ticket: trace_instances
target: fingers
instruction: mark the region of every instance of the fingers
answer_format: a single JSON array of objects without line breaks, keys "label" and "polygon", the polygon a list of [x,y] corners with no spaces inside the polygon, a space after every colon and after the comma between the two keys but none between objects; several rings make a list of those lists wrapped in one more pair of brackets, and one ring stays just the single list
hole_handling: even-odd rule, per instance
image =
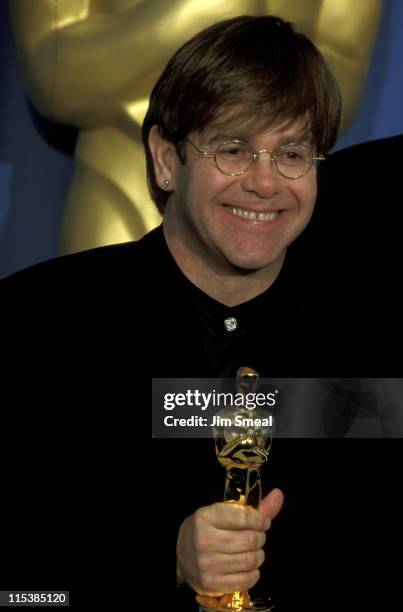
[{"label": "fingers", "polygon": [[262,501],[259,511],[253,508],[226,503],[217,503],[201,508],[183,522],[179,531],[177,544],[178,578],[184,580],[201,595],[210,595],[250,589],[258,580],[260,575],[259,568],[264,560],[263,548],[266,538],[266,530],[270,527],[271,521],[279,512],[283,503],[283,493],[278,489],[274,489]]},{"label": "fingers", "polygon": [[[199,509],[194,516],[194,544],[197,552],[241,553],[260,549],[266,541],[266,535],[262,528],[270,523],[258,511],[248,508],[231,506],[221,503]],[[220,527],[226,525],[227,527]]]},{"label": "fingers", "polygon": [[208,529],[198,528],[196,523],[194,538],[195,549],[200,552],[221,552],[229,554],[240,553],[258,550],[264,546],[266,539],[266,533],[249,530],[239,531],[218,530],[214,528]]},{"label": "fingers", "polygon": [[266,531],[270,526],[270,517],[264,516],[257,510],[251,507],[225,503],[215,503],[197,511],[198,517],[201,521],[208,522],[217,529],[226,530],[247,530]]},{"label": "fingers", "polygon": [[264,555],[263,551],[255,551],[236,555],[230,555],[214,553],[207,553],[199,556],[199,560],[198,586],[195,590],[201,594],[206,595],[211,595],[218,592],[231,592],[237,590],[246,590],[252,587],[258,580],[260,576],[258,569],[264,562]]},{"label": "fingers", "polygon": [[217,553],[206,553],[200,554],[199,561],[199,569],[203,572],[215,574],[223,574],[223,575],[236,573],[251,572],[259,568],[263,563],[265,558],[265,554],[263,550],[259,549],[260,550],[250,551],[235,554]]},{"label": "fingers", "polygon": [[271,520],[275,518],[280,511],[282,507],[284,500],[284,496],[281,490],[275,487],[262,501],[260,507],[260,511],[263,515]]}]

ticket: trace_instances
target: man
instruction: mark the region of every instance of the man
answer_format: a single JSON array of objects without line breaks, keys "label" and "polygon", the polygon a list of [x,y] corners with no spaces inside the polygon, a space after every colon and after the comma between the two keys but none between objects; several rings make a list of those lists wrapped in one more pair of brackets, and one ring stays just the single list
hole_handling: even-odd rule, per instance
[{"label": "man", "polygon": [[[287,248],[303,230],[311,217],[316,197],[316,164],[335,141],[341,106],[338,88],[319,53],[305,37],[295,34],[290,25],[273,18],[256,19],[243,17],[214,25],[183,46],[168,64],[152,92],[149,109],[143,124],[143,138],[147,154],[150,190],[164,215],[163,232],[169,251],[183,275],[194,285],[195,307],[201,312],[202,339],[213,370],[233,376],[234,360],[264,366],[262,351],[267,352],[266,343],[253,337],[250,318],[266,315],[275,322],[276,314],[270,312],[270,289],[281,273]],[[231,591],[248,589],[257,582],[263,558],[264,531],[282,506],[282,494],[274,490],[263,502],[260,512],[246,511],[238,506],[218,504],[204,508],[183,521],[178,538],[178,580],[186,582],[200,594],[218,596]],[[286,307],[286,291],[280,289],[280,308]],[[188,293],[185,288],[178,295],[180,301]],[[261,304],[250,304],[261,295]],[[179,88],[186,81],[191,89]],[[163,237],[155,234],[154,241]],[[245,312],[245,303],[251,312]]]},{"label": "man", "polygon": [[[248,363],[261,373],[273,375],[281,362],[289,364],[289,341],[295,350],[302,353],[307,327],[321,309],[327,286],[318,301],[316,269],[308,269],[298,250],[286,256],[286,251],[310,221],[315,202],[317,165],[334,142],[339,124],[341,103],[338,87],[317,49],[302,35],[296,35],[288,24],[271,17],[241,17],[212,26],[178,50],[154,88],[143,128],[151,193],[164,216],[163,226],[140,241],[60,259],[34,269],[36,292],[49,277],[56,286],[52,294],[59,301],[68,302],[79,286],[80,295],[87,295],[91,284],[90,300],[107,313],[109,321],[100,323],[108,336],[110,329],[143,320],[150,339],[155,329],[158,348],[150,363],[154,375],[234,375],[241,362]],[[8,279],[9,291],[23,284],[24,273]],[[130,293],[135,294],[130,306],[132,317],[122,317]],[[169,358],[173,344],[179,349],[176,363]],[[147,296],[142,288],[148,283]],[[86,308],[87,299],[79,306]]]},{"label": "man", "polygon": [[[142,420],[133,431],[122,408],[129,393],[140,417],[150,397],[138,398],[151,377],[232,377],[241,365],[255,368],[262,376],[328,376],[340,366],[345,376],[355,375],[357,362],[373,363],[378,351],[376,329],[369,344],[367,318],[360,319],[356,293],[347,304],[344,291],[354,290],[350,273],[351,251],[336,258],[330,248],[319,254],[312,248],[319,235],[303,232],[315,210],[317,166],[336,139],[341,105],[338,87],[319,52],[308,40],[279,18],[244,16],[215,24],[186,43],[172,58],[154,88],[143,127],[150,191],[164,215],[164,224],[138,242],[104,248],[48,262],[3,281],[4,302],[9,305],[14,346],[24,347],[23,357],[32,367],[37,346],[45,343],[47,353],[45,377],[55,377],[73,412],[78,402],[88,408],[75,421],[97,441],[84,417],[119,440],[121,449],[136,448],[141,438]],[[259,512],[211,502],[219,497],[212,495],[198,511],[200,488],[211,494],[214,487],[208,460],[196,461],[200,451],[213,457],[211,448],[188,441],[178,445],[160,440],[154,470],[166,456],[168,468],[176,469],[172,478],[164,478],[157,468],[155,486],[158,496],[151,503],[158,514],[162,506],[164,528],[155,544],[159,558],[168,540],[165,577],[172,585],[169,569],[177,535],[177,579],[203,595],[216,595],[231,590],[248,588],[258,580],[266,529],[282,506],[282,493],[276,489],[264,498]],[[147,452],[136,459],[136,483],[151,478]],[[103,403],[117,408],[113,418],[104,423],[95,410],[101,398]],[[20,368],[21,350],[11,352],[9,362]],[[128,470],[133,458],[119,461],[119,468]],[[44,386],[42,401],[50,404],[52,399]],[[50,327],[49,320],[57,313],[57,325]]]}]

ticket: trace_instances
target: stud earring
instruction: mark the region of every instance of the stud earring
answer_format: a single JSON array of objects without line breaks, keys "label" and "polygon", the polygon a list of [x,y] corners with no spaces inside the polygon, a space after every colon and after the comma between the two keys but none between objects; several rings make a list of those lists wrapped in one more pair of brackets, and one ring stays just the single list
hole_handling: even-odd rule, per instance
[{"label": "stud earring", "polygon": [[163,189],[166,190],[168,189],[169,184],[169,180],[166,178],[164,178],[162,184]]}]

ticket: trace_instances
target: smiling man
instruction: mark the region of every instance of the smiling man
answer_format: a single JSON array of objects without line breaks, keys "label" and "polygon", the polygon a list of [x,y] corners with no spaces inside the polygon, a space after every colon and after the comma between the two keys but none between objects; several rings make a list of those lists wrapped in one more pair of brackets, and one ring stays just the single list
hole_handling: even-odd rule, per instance
[{"label": "smiling man", "polygon": [[[315,299],[303,299],[312,283],[304,273],[304,264],[288,256],[287,249],[304,230],[313,213],[317,192],[317,165],[335,141],[340,120],[341,102],[338,86],[320,53],[306,37],[295,32],[291,25],[275,17],[244,17],[217,23],[189,40],[172,58],[153,89],[143,127],[143,140],[146,149],[150,192],[164,217],[163,226],[144,239],[144,260],[153,261],[160,288],[174,304],[162,309],[165,342],[157,348],[152,370],[163,376],[233,376],[240,365],[247,365],[268,376],[278,367],[302,365],[307,336],[301,341],[300,331],[310,330]],[[197,510],[182,522],[177,541],[177,579],[190,585],[201,596],[221,597],[224,593],[251,588],[258,580],[267,528],[282,506],[282,493],[275,489],[263,500],[259,511],[241,512],[245,509],[232,504],[214,504]],[[179,359],[172,363],[166,348],[175,346]],[[161,302],[154,297],[149,304]]]},{"label": "smiling man", "polygon": [[[304,35],[295,32],[291,25],[278,18],[244,16],[217,23],[191,39],[173,56],[154,87],[143,126],[143,139],[146,151],[150,193],[164,217],[163,225],[144,239],[148,261],[157,261],[157,277],[171,280],[171,293],[176,299],[175,311],[169,314],[171,342],[179,341],[185,359],[178,369],[191,375],[234,375],[240,363],[249,363],[262,372],[273,372],[274,363],[267,350],[269,342],[279,358],[290,337],[302,347],[301,320],[309,321],[320,308],[320,300],[316,299],[318,283],[306,260],[295,250],[293,257],[287,254],[288,248],[306,227],[313,213],[316,199],[318,165],[335,141],[340,121],[341,103],[339,88],[319,51]],[[162,273],[161,260],[167,262]],[[164,371],[154,362],[155,370]]]},{"label": "smiling man", "polygon": [[[319,52],[305,36],[296,33],[291,25],[278,18],[244,16],[217,23],[189,40],[172,58],[153,89],[143,127],[150,192],[164,217],[163,224],[139,241],[92,250],[45,263],[2,281],[6,304],[11,301],[9,365],[35,386],[38,380],[51,378],[70,407],[85,405],[92,426],[100,420],[90,413],[100,405],[117,406],[120,416],[116,437],[120,442],[129,430],[132,436],[123,447],[132,448],[140,433],[140,422],[134,428],[125,422],[132,410],[122,411],[130,396],[135,407],[150,404],[150,397],[139,398],[143,379],[162,377],[233,377],[241,365],[253,368],[262,376],[311,376],[305,357],[308,339],[320,337],[322,330],[316,314],[323,310],[316,275],[312,273],[304,249],[290,253],[290,247],[306,227],[313,213],[317,191],[317,166],[337,136],[341,104],[338,86]],[[173,559],[177,543],[177,581],[190,585],[200,596],[215,596],[252,587],[258,580],[267,528],[282,506],[282,492],[275,489],[264,498],[259,510],[221,503],[200,507],[189,493],[169,518],[169,508],[164,508],[166,548]],[[182,445],[168,448],[169,465],[193,466]],[[174,486],[188,486],[179,476],[169,480],[169,496],[175,497]],[[53,406],[55,400],[44,385],[41,404]],[[112,437],[114,419],[108,419],[106,439]],[[132,458],[120,462],[119,470],[132,464]],[[36,359],[39,345],[46,358]],[[203,450],[213,455],[210,445]],[[192,491],[197,497],[199,484]]]},{"label": "smiling man", "polygon": [[[262,375],[305,375],[307,343],[315,345],[315,357],[323,352],[323,343],[333,343],[332,358],[344,351],[343,336],[337,333],[337,319],[342,320],[340,293],[322,254],[314,252],[315,238],[297,239],[311,220],[316,200],[318,167],[337,137],[342,103],[338,86],[322,56],[309,39],[280,18],[241,16],[214,24],[185,43],[170,60],[153,89],[142,130],[150,192],[163,217],[163,224],[139,241],[106,247],[47,262],[4,280],[1,286],[17,310],[25,295],[38,297],[20,319],[32,328],[30,321],[46,320],[50,304],[63,318],[63,343],[74,342],[74,352],[82,341],[95,356],[101,351],[120,352],[122,343],[135,346],[143,367],[155,377],[216,376],[234,377],[242,363],[257,370]],[[146,340],[140,343],[137,331],[140,324]],[[343,266],[336,273],[343,275]]]},{"label": "smiling man", "polygon": [[[150,408],[149,378],[234,377],[241,365],[255,369],[263,377],[357,376],[357,363],[362,373],[388,355],[383,342],[386,311],[378,310],[383,291],[371,289],[382,274],[367,261],[383,263],[377,247],[371,260],[363,250],[357,268],[352,247],[356,245],[357,225],[351,241],[344,238],[353,228],[342,171],[333,180],[340,181],[329,224],[324,200],[319,225],[314,213],[319,165],[336,138],[342,108],[338,86],[314,44],[279,18],[243,16],[217,23],[189,40],[171,59],[154,88],[143,127],[150,192],[165,221],[139,241],[101,248],[46,262],[1,281],[1,304],[5,308],[3,381],[11,381],[9,397],[29,411],[35,403],[43,407],[27,437],[35,443],[34,429],[45,431],[59,414],[59,431],[67,431],[67,422],[83,434],[82,464],[107,456],[108,471],[101,465],[94,512],[112,532],[110,552],[99,554],[98,564],[108,576],[120,555],[117,542],[127,543],[133,530],[133,507],[155,511],[151,536],[158,533],[154,556],[161,563],[155,582],[163,599],[174,581],[175,549],[178,581],[187,583],[203,597],[251,587],[258,581],[267,529],[282,506],[282,493],[276,489],[264,498],[259,511],[211,501],[222,497],[223,474],[216,469],[212,440],[157,440],[140,452],[139,444],[145,437],[142,427]],[[312,393],[302,393],[297,385],[290,412],[279,413],[285,432],[302,423],[305,436],[343,436],[355,414],[357,394],[353,385],[351,404],[344,393],[318,410]],[[300,494],[303,522],[297,517],[296,532],[310,536],[295,565],[294,580],[306,566],[304,585],[321,583],[310,578],[334,556],[331,546],[324,564],[322,550],[305,563],[317,526],[310,496],[315,488],[321,492],[327,473],[318,485]],[[276,554],[284,550],[285,588],[289,592],[288,565],[299,549],[286,532]],[[147,498],[141,486],[133,505],[131,482],[142,478],[153,487],[154,499]],[[323,461],[324,448],[315,447],[313,467],[295,478],[300,482]],[[304,452],[282,455],[294,466],[303,467]],[[332,490],[330,504],[335,510],[334,521],[326,519],[330,529],[341,515]],[[106,545],[96,529],[93,558]],[[20,431],[21,423],[32,423],[18,413],[18,422],[8,431]],[[133,568],[124,561],[128,584],[133,585]],[[52,449],[52,462],[57,468],[68,454],[62,450],[57,463]],[[61,396],[69,413],[54,407]],[[108,445],[112,439],[119,441],[115,454]],[[357,173],[357,198],[361,193],[361,174]],[[328,574],[338,577],[339,561]],[[32,462],[37,446],[27,453]]]}]

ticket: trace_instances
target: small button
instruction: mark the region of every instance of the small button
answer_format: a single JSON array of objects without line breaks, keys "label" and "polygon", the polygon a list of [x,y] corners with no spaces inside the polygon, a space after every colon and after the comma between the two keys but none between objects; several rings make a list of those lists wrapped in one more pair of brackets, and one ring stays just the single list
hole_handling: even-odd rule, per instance
[{"label": "small button", "polygon": [[236,318],[234,317],[230,317],[224,320],[224,326],[227,332],[232,332],[238,329],[238,322]]}]

